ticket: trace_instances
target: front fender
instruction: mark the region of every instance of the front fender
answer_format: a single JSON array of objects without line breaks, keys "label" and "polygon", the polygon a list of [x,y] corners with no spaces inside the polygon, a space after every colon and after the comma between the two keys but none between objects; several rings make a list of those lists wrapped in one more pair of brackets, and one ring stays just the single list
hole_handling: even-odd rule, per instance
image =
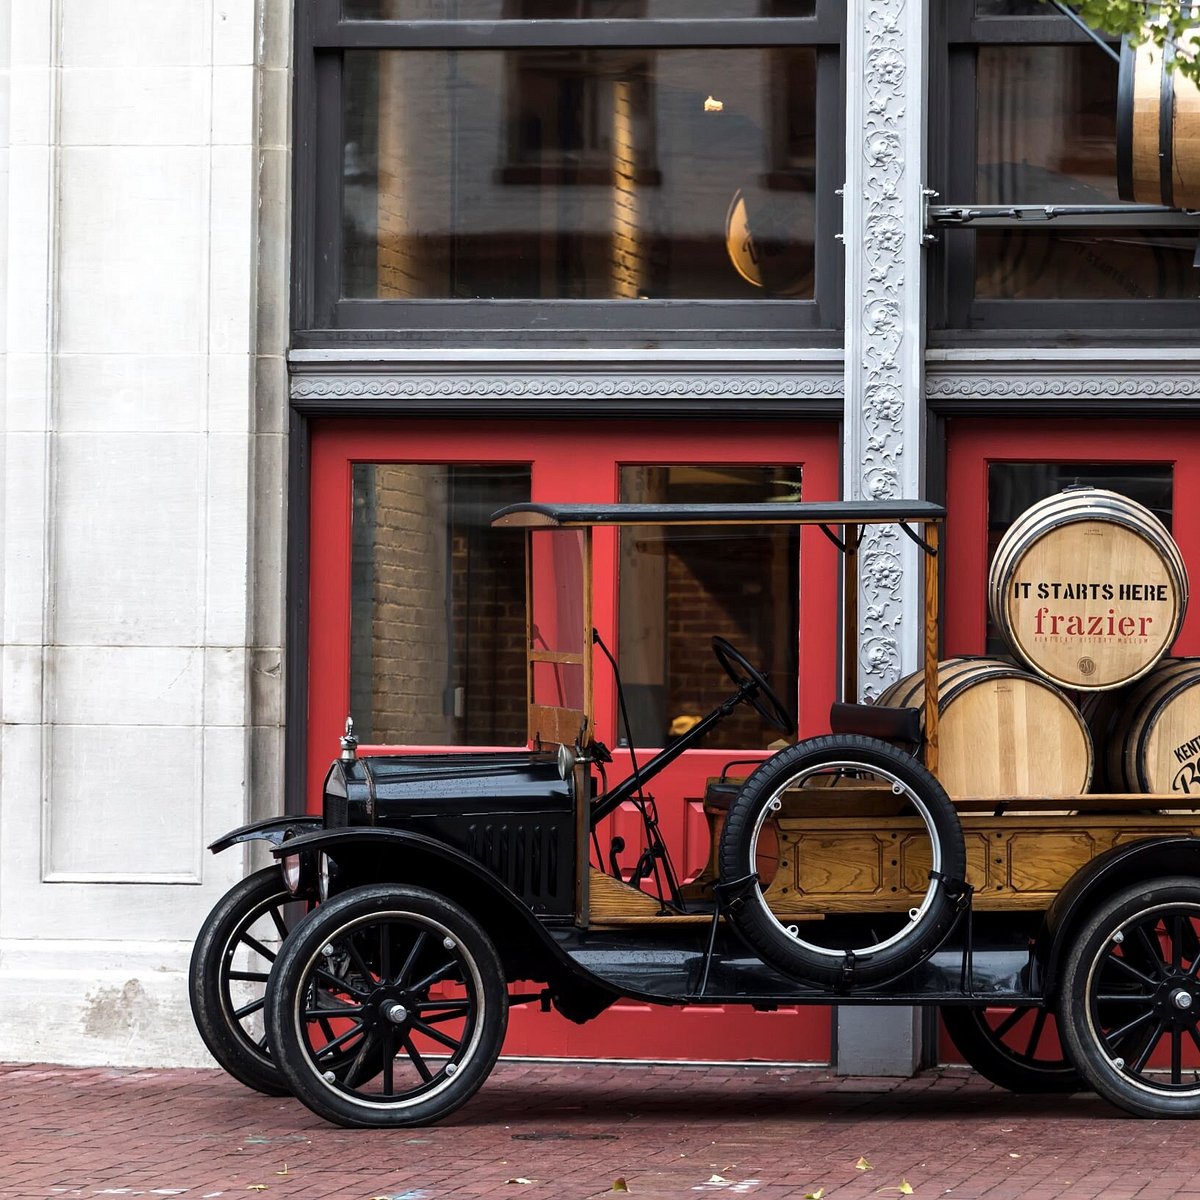
[{"label": "front fender", "polygon": [[504,961],[509,977],[573,982],[574,990],[605,992],[605,1005],[618,995],[580,966],[559,945],[533,911],[493,872],[466,854],[435,839],[410,831],[376,827],[343,827],[303,834],[272,850],[277,858],[295,854],[308,858],[324,852],[335,866],[338,891],[370,883],[406,883],[428,888],[459,904],[488,931]]},{"label": "front fender", "polygon": [[316,816],[294,816],[269,818],[238,827],[209,844],[210,852],[219,853],[236,844],[257,840],[265,840],[277,848],[284,842],[322,828],[324,820]]},{"label": "front fender", "polygon": [[1192,836],[1170,836],[1144,839],[1117,846],[1099,855],[1077,871],[1059,892],[1046,914],[1042,935],[1038,939],[1038,958],[1043,972],[1042,993],[1052,997],[1056,991],[1062,962],[1078,929],[1094,909],[1096,896],[1111,896],[1117,891],[1145,880],[1176,875],[1200,876],[1200,838]]}]

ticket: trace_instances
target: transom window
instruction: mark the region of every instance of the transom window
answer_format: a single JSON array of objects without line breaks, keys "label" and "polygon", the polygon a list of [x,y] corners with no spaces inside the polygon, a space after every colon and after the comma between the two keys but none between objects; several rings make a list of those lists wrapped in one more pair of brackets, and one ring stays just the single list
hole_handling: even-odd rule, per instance
[{"label": "transom window", "polygon": [[297,210],[297,345],[309,331],[391,330],[399,340],[479,340],[479,330],[497,344],[557,338],[580,331],[621,339],[633,332],[659,342],[694,340],[719,329],[748,343],[832,342],[841,319],[840,187],[844,155],[840,71],[844,0],[701,0],[316,0],[299,11],[298,93],[316,101],[299,107],[300,178],[315,180],[315,192]]},{"label": "transom window", "polygon": [[[1118,64],[1108,52],[1043,0],[945,0],[944,16],[949,48],[945,103],[931,106],[941,127],[938,189],[941,203],[985,205],[1119,206],[1117,178]],[[950,330],[1073,329],[1111,339],[1115,332],[1193,328],[1200,317],[1200,272],[1194,265],[1199,220],[1194,214],[1149,218],[1121,213],[1015,222],[1004,228],[967,225],[941,233],[946,288],[935,296],[934,324]]]}]

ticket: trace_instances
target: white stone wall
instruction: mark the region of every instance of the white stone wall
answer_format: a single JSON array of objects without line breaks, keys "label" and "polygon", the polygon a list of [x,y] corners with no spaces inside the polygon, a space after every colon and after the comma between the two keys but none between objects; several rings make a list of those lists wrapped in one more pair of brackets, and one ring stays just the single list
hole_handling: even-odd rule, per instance
[{"label": "white stone wall", "polygon": [[289,18],[288,0],[0,0],[0,295],[4,360],[0,534],[0,705],[0,1058],[80,1063],[198,1063],[206,1061],[187,1012],[185,976],[192,938],[206,911],[245,867],[241,854],[209,855],[204,845],[227,828],[280,806],[282,660]]}]

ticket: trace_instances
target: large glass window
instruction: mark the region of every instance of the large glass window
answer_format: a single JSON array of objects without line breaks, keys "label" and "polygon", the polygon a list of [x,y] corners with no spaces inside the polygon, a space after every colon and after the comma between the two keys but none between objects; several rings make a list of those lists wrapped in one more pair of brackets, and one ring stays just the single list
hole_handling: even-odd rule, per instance
[{"label": "large glass window", "polygon": [[[729,695],[729,682],[706,651],[712,635],[722,635],[767,672],[771,683],[796,713],[799,610],[799,532],[796,527],[776,526],[729,528],[697,526],[671,529],[647,527],[621,533],[619,639],[625,689],[635,745],[659,747],[687,730]],[[620,497],[623,503],[735,503],[792,499],[800,497],[800,467],[702,466],[621,466]],[[762,721],[752,710],[744,707],[721,725],[705,740],[708,747],[748,747],[763,743]]]},{"label": "large glass window", "polygon": [[358,736],[367,743],[450,744],[521,744],[525,739],[525,714],[519,701],[525,690],[525,625],[524,538],[520,531],[490,529],[490,514],[504,505],[530,499],[529,467],[358,463],[353,466],[353,519],[350,627],[350,702]]},{"label": "large glass window", "polygon": [[[947,114],[942,124],[942,202],[980,206],[1119,206],[1117,174],[1118,65],[1108,53],[1042,0],[976,0],[975,8],[949,0],[946,17],[950,45]],[[1102,330],[1105,338],[1122,329],[1193,328],[1200,315],[1200,272],[1194,265],[1198,220],[1184,216],[1147,218],[1128,212],[1059,215],[1050,220],[1032,210],[1010,219],[1005,227],[968,224],[942,233],[947,289],[937,323],[953,330],[1056,329]]]},{"label": "large glass window", "polygon": [[312,55],[298,65],[297,88],[310,88],[316,103],[301,106],[300,177],[315,180],[313,195],[297,206],[298,343],[307,331],[389,329],[397,340],[470,340],[486,329],[496,343],[555,339],[583,330],[612,339],[632,330],[664,343],[719,328],[745,342],[833,341],[842,318],[838,188],[843,178],[840,54],[844,0],[743,0],[682,5],[679,0],[470,0],[434,7],[422,0],[316,0],[301,9],[298,34]]},{"label": "large glass window", "polygon": [[352,51],[343,58],[344,124],[351,167],[343,176],[343,297],[358,299],[591,300],[813,298],[816,56],[812,48],[699,50],[547,49],[532,51]]}]

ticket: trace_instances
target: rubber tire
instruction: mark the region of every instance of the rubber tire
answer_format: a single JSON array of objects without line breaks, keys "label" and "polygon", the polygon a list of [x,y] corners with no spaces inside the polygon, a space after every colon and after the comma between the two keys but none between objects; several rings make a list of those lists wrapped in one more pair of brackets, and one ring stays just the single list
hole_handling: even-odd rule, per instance
[{"label": "rubber tire", "polygon": [[[419,887],[379,884],[354,888],[323,904],[299,923],[285,944],[268,983],[266,1018],[270,1045],[293,1094],[313,1111],[332,1123],[351,1128],[398,1128],[426,1125],[442,1119],[464,1104],[487,1079],[499,1055],[507,1026],[508,998],[502,963],[487,933],[465,910],[439,894]],[[339,1082],[326,1080],[305,1039],[301,1014],[307,993],[308,973],[327,944],[335,944],[346,931],[394,916],[407,916],[454,939],[476,982],[474,1017],[478,1025],[466,1057],[458,1062],[456,1073],[423,1098],[391,1103],[352,1092]]]},{"label": "rubber tire", "polygon": [[[753,772],[731,804],[718,849],[721,882],[734,882],[755,872],[753,832],[761,811],[792,779],[826,765],[847,764],[885,773],[918,796],[929,813],[930,834],[940,854],[942,876],[955,881],[965,877],[965,849],[961,825],[950,799],[938,781],[924,766],[889,743],[857,735],[831,735],[804,740],[766,760]],[[943,879],[932,882],[927,911],[895,943],[871,954],[855,954],[852,976],[846,979],[847,953],[815,950],[789,934],[767,908],[760,889],[731,906],[728,916],[740,933],[764,960],[786,974],[813,984],[845,988],[889,981],[916,967],[942,943],[957,919],[961,907]]]},{"label": "rubber tire", "polygon": [[[1107,949],[1119,928],[1146,911],[1175,903],[1192,905],[1200,917],[1200,879],[1189,877],[1170,877],[1134,885],[1103,901],[1091,919],[1079,929],[1064,959],[1059,996],[1059,1028],[1065,1050],[1097,1093],[1118,1107],[1137,1116],[1152,1118],[1195,1118],[1200,1116],[1200,1080],[1187,1093],[1175,1094],[1136,1083],[1115,1065],[1098,1043],[1089,1002],[1089,975],[1097,958]],[[1194,1024],[1200,1023],[1200,1003],[1189,1010],[1197,1015]],[[1189,1037],[1186,1042],[1196,1049]]]},{"label": "rubber tire", "polygon": [[990,1082],[1011,1092],[1029,1094],[1068,1094],[1089,1090],[1089,1086],[1068,1059],[1032,1059],[1016,1053],[998,1037],[986,1020],[983,1008],[960,1006],[945,1006],[940,1012],[948,1034],[956,1048],[970,1067]]},{"label": "rubber tire", "polygon": [[230,1008],[227,974],[240,927],[255,909],[268,907],[272,902],[293,903],[277,864],[253,873],[234,885],[218,902],[204,922],[193,948],[189,972],[189,993],[194,1022],[209,1052],[224,1070],[247,1087],[270,1096],[290,1095],[287,1084],[266,1047],[260,1047],[249,1037]]}]

